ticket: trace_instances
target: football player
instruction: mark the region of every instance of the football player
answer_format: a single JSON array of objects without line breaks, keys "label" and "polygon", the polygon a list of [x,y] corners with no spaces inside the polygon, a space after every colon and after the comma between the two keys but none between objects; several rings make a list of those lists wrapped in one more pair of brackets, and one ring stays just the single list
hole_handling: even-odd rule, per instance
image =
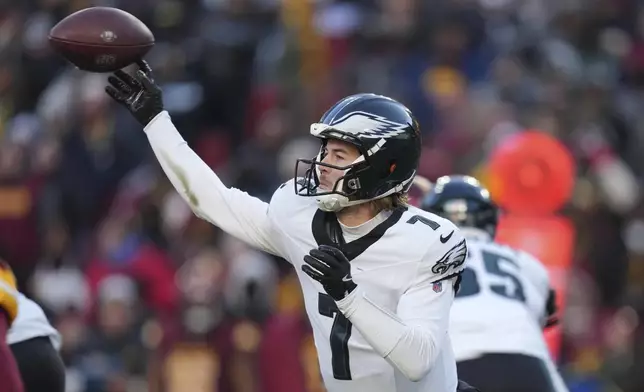
[{"label": "football player", "polygon": [[18,293],[16,287],[16,279],[12,272],[4,262],[0,262],[0,380],[2,380],[2,390],[9,392],[22,392],[24,391],[18,368],[15,360],[8,345],[6,337],[10,327],[17,316],[18,312]]},{"label": "football player", "polygon": [[65,367],[59,352],[61,341],[59,333],[52,327],[39,305],[21,293],[17,293],[18,305],[18,314],[7,334],[6,339],[16,360],[23,383],[25,392],[65,392]]},{"label": "football player", "polygon": [[[3,389],[5,377],[9,382],[10,386],[12,381],[10,375],[3,375],[3,372],[11,372],[17,364],[16,374],[23,382],[20,391],[29,392],[63,392],[65,387],[65,368],[58,351],[60,347],[60,337],[58,333],[49,323],[42,309],[34,302],[16,290],[15,278],[4,260],[0,256],[0,307],[4,312],[0,311],[0,340],[10,347],[13,357],[10,364],[0,359],[0,377],[3,381]],[[3,357],[3,343],[0,341],[0,358]],[[8,325],[3,327],[3,314]],[[13,391],[12,387],[8,387],[8,391]]]},{"label": "football player", "polygon": [[456,368],[448,332],[449,312],[455,293],[454,287],[466,258],[466,243],[458,228],[447,220],[405,204],[405,195],[416,174],[421,145],[419,125],[407,107],[392,99],[374,94],[360,94],[341,99],[310,127],[310,133],[321,141],[321,147],[315,159],[298,159],[296,169],[305,168],[307,173],[280,186],[268,203],[226,186],[186,143],[163,108],[162,92],[152,79],[148,64],[141,63],[134,77],[120,70],[108,78],[107,94],[126,107],[143,126],[156,157],[174,186],[197,215],[256,248],[284,258],[296,268],[303,292],[307,314],[312,326],[323,380],[328,391],[457,391]]},{"label": "football player", "polygon": [[559,392],[567,390],[551,359],[543,334],[543,328],[554,323],[555,299],[546,268],[537,260],[528,254],[497,243],[493,241],[497,224],[498,209],[491,200],[488,191],[474,178],[467,176],[446,176],[438,179],[434,187],[423,200],[421,208],[450,220],[460,227],[468,242],[468,258],[454,306],[451,311],[450,332],[456,357],[459,377],[485,391]]}]

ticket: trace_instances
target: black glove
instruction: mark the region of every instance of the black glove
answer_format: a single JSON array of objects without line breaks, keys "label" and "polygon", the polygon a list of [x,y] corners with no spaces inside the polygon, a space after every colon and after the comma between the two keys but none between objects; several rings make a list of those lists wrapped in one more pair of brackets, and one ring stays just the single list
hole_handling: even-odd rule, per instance
[{"label": "black glove", "polygon": [[121,70],[116,71],[113,75],[108,77],[108,81],[112,86],[106,86],[105,90],[108,95],[116,101],[125,106],[144,127],[163,110],[163,101],[161,89],[153,82],[152,71],[146,61],[142,60],[136,63],[140,69],[132,76]]},{"label": "black glove", "polygon": [[341,300],[354,290],[357,286],[352,279],[350,271],[350,262],[344,254],[339,249],[326,245],[322,245],[317,249],[312,249],[309,254],[304,256],[305,263],[301,269],[312,278],[321,283],[326,292],[336,301]]}]

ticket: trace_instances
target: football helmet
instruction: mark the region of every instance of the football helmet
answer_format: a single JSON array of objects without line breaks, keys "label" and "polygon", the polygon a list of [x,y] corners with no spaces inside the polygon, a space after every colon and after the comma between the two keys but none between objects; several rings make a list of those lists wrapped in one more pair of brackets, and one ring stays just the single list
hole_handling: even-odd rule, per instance
[{"label": "football helmet", "polygon": [[443,217],[451,221],[460,227],[469,228],[475,228],[486,231],[493,239],[497,228],[499,210],[491,199],[488,191],[475,178],[468,176],[446,176],[438,178],[432,190],[425,197],[421,204],[422,209]]},{"label": "football helmet", "polygon": [[[332,106],[321,118],[318,122],[311,125],[310,133],[321,140],[322,145],[318,154],[314,159],[298,159],[296,165],[296,177],[301,165],[307,165],[305,176],[295,181],[295,191],[298,195],[316,197],[319,208],[325,211],[337,211],[349,206],[363,203],[407,191],[411,185],[417,170],[421,147],[421,137],[418,123],[410,110],[396,100],[376,94],[358,94],[344,98]],[[329,139],[335,139],[352,144],[358,149],[360,156],[352,163],[344,167],[340,167],[321,162],[325,157],[326,145]],[[320,189],[319,174],[320,165],[345,172],[329,191]]]}]

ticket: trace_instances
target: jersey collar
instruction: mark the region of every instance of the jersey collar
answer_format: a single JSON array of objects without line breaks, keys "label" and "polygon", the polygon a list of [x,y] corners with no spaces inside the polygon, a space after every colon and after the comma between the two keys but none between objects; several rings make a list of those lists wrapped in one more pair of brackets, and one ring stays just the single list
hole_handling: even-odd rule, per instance
[{"label": "jersey collar", "polygon": [[312,223],[312,233],[318,245],[327,245],[339,248],[350,261],[357,257],[384,236],[385,232],[399,221],[406,209],[405,207],[400,207],[393,210],[391,215],[372,229],[370,232],[359,238],[348,243],[344,239],[342,229],[337,219],[336,214],[332,212],[328,212],[318,209],[315,214]]}]

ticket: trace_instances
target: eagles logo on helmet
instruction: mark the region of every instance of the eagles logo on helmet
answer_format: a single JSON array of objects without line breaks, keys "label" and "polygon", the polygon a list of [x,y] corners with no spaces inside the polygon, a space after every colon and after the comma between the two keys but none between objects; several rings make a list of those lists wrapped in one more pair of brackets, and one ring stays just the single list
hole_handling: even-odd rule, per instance
[{"label": "eagles logo on helmet", "polygon": [[[399,102],[384,96],[373,94],[359,94],[344,98],[329,109],[318,122],[311,125],[310,133],[322,141],[321,149],[315,159],[298,159],[296,165],[296,174],[300,164],[308,166],[303,181],[295,181],[295,191],[298,195],[316,197],[320,209],[327,211],[336,211],[349,206],[363,203],[399,193],[407,192],[415,176],[421,149],[421,139],[418,122],[410,111]],[[350,143],[358,149],[361,155],[351,164],[343,167],[323,163],[326,144],[329,139],[335,139]],[[330,191],[320,191],[319,172],[320,166],[343,171],[344,175],[337,180]]]}]

